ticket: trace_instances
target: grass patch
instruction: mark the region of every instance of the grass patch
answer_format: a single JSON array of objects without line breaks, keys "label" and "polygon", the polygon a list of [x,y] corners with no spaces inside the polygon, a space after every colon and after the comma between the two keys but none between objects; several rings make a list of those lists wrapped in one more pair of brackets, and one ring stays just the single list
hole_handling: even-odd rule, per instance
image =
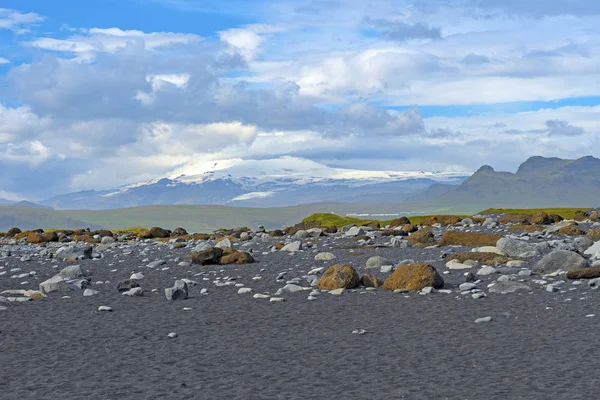
[{"label": "grass patch", "polygon": [[537,213],[544,212],[550,215],[555,214],[560,216],[565,219],[574,219],[578,211],[588,211],[592,209],[589,207],[581,207],[579,208],[533,208],[529,209],[527,208],[521,209],[499,208],[490,208],[482,211],[478,214],[498,214],[521,215],[533,215]]},{"label": "grass patch", "polygon": [[[340,230],[343,226],[353,224],[359,226],[364,226],[377,223],[382,227],[392,224],[392,222],[397,221],[399,218],[388,220],[363,219],[352,217],[345,217],[334,214],[326,213],[316,213],[302,220],[302,223],[318,223],[324,227],[334,227]],[[430,215],[416,216],[412,215],[407,217],[412,225],[431,225],[435,223],[440,223],[443,225],[448,225],[456,223],[470,216],[464,215]],[[482,222],[483,218],[477,221]]]}]

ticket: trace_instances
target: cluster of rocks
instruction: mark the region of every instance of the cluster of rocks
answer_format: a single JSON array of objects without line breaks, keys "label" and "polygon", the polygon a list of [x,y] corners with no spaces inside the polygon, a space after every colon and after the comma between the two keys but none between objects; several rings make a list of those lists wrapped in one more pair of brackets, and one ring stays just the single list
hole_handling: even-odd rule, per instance
[{"label": "cluster of rocks", "polygon": [[[81,296],[90,297],[105,293],[114,293],[129,297],[152,296],[162,293],[168,301],[177,301],[209,295],[208,283],[215,288],[234,287],[236,294],[278,303],[304,292],[308,301],[318,300],[323,293],[335,294],[386,291],[408,295],[412,292],[424,295],[439,293],[477,300],[508,293],[567,295],[579,286],[593,290],[600,285],[600,227],[598,212],[579,215],[578,221],[540,213],[530,216],[480,215],[464,219],[453,216],[435,216],[419,225],[413,224],[404,216],[383,227],[373,223],[363,226],[350,225],[334,228],[307,223],[268,232],[262,227],[254,231],[244,228],[218,231],[212,234],[188,234],[182,227],[171,231],[156,227],[138,234],[105,232],[48,232],[10,230],[0,242],[0,310],[17,302],[52,299],[55,293],[66,299],[79,291]],[[114,282],[106,280],[94,281],[93,263],[111,257],[106,267],[117,274],[119,263],[127,264],[127,256],[164,255],[153,261],[144,257],[144,272],[134,272]],[[174,270],[177,279],[163,282],[163,287],[142,288],[146,275]],[[33,271],[23,272],[23,266],[34,261],[45,268],[50,264],[60,271],[50,276]],[[33,234],[43,236],[44,240],[32,240]],[[78,240],[82,235],[92,239]],[[272,279],[263,279],[271,273]]]}]

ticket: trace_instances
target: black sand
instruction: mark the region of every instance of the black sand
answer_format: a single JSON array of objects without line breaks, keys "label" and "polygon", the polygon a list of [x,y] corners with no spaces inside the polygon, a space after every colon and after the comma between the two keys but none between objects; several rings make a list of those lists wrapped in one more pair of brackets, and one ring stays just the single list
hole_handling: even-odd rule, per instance
[{"label": "black sand", "polygon": [[[462,271],[443,276],[453,294],[395,294],[381,290],[348,292],[338,297],[323,292],[316,301],[307,301],[308,291],[284,295],[286,302],[270,303],[268,299],[253,299],[251,294],[238,295],[235,287],[214,287],[212,271],[226,270],[216,276],[239,276],[238,281],[258,292],[273,292],[285,284],[274,282],[278,273],[293,268],[286,278],[300,277],[315,266],[333,264],[312,261],[316,250],[290,255],[280,253],[263,256],[258,248],[255,253],[260,264],[216,267],[180,267],[169,260],[169,271],[156,271],[143,267],[142,256],[120,256],[128,262],[107,266],[114,261],[108,252],[101,261],[86,260],[79,263],[95,281],[110,280],[110,284],[92,286],[102,294],[82,298],[81,292],[51,294],[46,300],[22,303],[0,312],[0,399],[467,399],[594,399],[598,390],[596,342],[599,316],[585,317],[598,311],[600,293],[584,284],[576,287],[567,282],[564,292],[550,293],[528,280],[533,291],[501,295],[492,293],[479,301],[460,294],[456,286],[463,281]],[[390,249],[355,250],[364,254],[355,256],[347,250],[335,250],[339,262],[351,262],[363,272],[365,259],[377,253],[397,262],[405,258],[438,259],[442,250]],[[127,298],[116,293],[116,283],[133,272],[143,272],[144,298]],[[58,271],[51,265],[69,266],[67,262],[20,263],[15,255],[9,259],[9,266],[38,271],[39,279],[29,278],[31,288]],[[189,300],[170,302],[165,299],[163,288],[171,286],[175,278],[192,278],[200,283],[191,289]],[[163,245],[150,252],[150,260],[185,256],[190,249],[168,250]],[[0,276],[0,290],[21,288],[18,280]],[[477,324],[473,320],[491,315],[493,322]],[[488,277],[478,286],[487,292],[486,285],[498,276]],[[99,305],[111,306],[114,312],[97,312]],[[210,281],[194,275],[205,270]],[[364,336],[351,333],[354,329],[366,329]],[[166,335],[176,331],[179,336],[172,340]],[[437,262],[435,267],[444,272],[443,262]],[[202,287],[208,288],[208,295],[199,295]],[[256,274],[264,278],[258,282],[251,279]]]}]

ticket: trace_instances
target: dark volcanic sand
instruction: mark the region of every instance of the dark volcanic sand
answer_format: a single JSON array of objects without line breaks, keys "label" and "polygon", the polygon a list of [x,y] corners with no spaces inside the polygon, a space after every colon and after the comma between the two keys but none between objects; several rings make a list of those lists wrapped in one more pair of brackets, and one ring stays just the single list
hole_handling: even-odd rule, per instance
[{"label": "dark volcanic sand", "polygon": [[[169,260],[169,271],[148,270],[143,258],[168,260],[188,254],[190,249],[172,250],[159,245],[146,256],[121,256],[126,262],[108,266],[114,254],[106,252],[103,260],[78,262],[95,281],[110,280],[110,284],[92,286],[102,294],[83,298],[80,292],[70,292],[71,299],[60,299],[64,293],[52,293],[47,300],[18,304],[0,313],[0,399],[457,399],[598,399],[597,357],[598,307],[600,293],[583,285],[564,284],[564,292],[550,293],[527,277],[533,293],[491,294],[478,300],[460,294],[456,286],[463,281],[461,270],[443,276],[452,294],[396,294],[380,290],[369,292],[347,292],[338,297],[323,292],[316,301],[307,301],[308,291],[283,295],[287,301],[278,303],[252,298],[252,294],[237,295],[237,287],[215,287],[213,271],[226,270],[216,276],[239,276],[238,281],[258,292],[273,292],[285,284],[274,282],[278,273],[293,268],[286,278],[300,277],[315,266],[329,266],[335,262],[313,262],[314,254],[327,248],[302,252],[292,256],[283,253],[260,255],[266,245],[253,247],[259,264],[215,267],[181,267]],[[437,259],[445,249],[424,250],[391,248],[355,250],[363,255],[353,255],[347,250],[333,250],[340,262],[352,262],[361,273],[370,255],[381,255],[397,262],[406,258]],[[38,271],[39,279],[0,277],[0,289],[19,289],[22,280],[31,282],[23,288],[33,288],[69,263],[56,261],[20,263],[20,253],[6,260],[9,266]],[[114,287],[119,280],[128,278],[132,272],[143,272],[144,298],[130,298],[119,295]],[[186,301],[167,302],[163,289],[172,285],[175,278],[190,278],[199,282]],[[500,276],[485,277],[479,286],[487,293],[487,284]],[[490,315],[493,322],[477,324],[473,320]],[[111,306],[114,312],[96,312],[99,305]],[[209,281],[193,275],[207,270]],[[351,334],[354,329],[367,329],[364,335]],[[209,295],[199,295],[202,287],[208,288]],[[176,331],[179,336],[172,340],[166,335]],[[442,273],[444,263],[438,261],[435,266]],[[260,281],[251,280],[256,274],[264,278]]]}]

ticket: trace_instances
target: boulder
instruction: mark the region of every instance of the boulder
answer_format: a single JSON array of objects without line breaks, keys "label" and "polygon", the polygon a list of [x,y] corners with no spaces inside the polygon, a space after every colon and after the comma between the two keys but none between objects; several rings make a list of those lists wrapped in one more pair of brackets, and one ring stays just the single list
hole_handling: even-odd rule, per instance
[{"label": "boulder", "polygon": [[337,257],[332,253],[327,252],[323,252],[316,255],[315,256],[315,261],[331,261],[335,259]]},{"label": "boulder", "polygon": [[389,225],[390,229],[392,229],[398,227],[403,227],[403,226],[411,224],[410,220],[406,217],[401,217],[391,221]]},{"label": "boulder", "polygon": [[580,255],[574,252],[565,250],[557,250],[545,255],[533,268],[533,272],[540,274],[546,274],[555,272],[561,270],[565,270],[567,271],[575,269],[580,269],[586,266],[586,260]]},{"label": "boulder", "polygon": [[171,232],[171,236],[174,237],[179,236],[183,236],[188,235],[188,233],[185,229],[181,227],[177,227]]},{"label": "boulder", "polygon": [[408,238],[408,242],[413,246],[425,246],[432,245],[436,244],[434,236],[430,229],[424,228],[410,234]]},{"label": "boulder", "polygon": [[281,251],[295,252],[301,250],[302,250],[302,242],[300,241],[296,241],[287,244],[281,248]]},{"label": "boulder", "polygon": [[352,267],[348,265],[336,264],[327,269],[317,283],[317,287],[320,289],[330,290],[343,288],[350,289],[358,287],[360,282],[360,278],[356,270]]},{"label": "boulder", "polygon": [[393,247],[397,247],[404,248],[408,247],[408,241],[404,240],[403,240],[401,236],[395,236],[391,238],[390,242],[392,246]]},{"label": "boulder", "polygon": [[380,287],[383,283],[383,281],[376,277],[370,274],[364,274],[361,278],[360,283],[362,286],[367,287],[377,288]]},{"label": "boulder", "polygon": [[574,225],[569,225],[558,230],[557,233],[559,234],[571,236],[576,236],[583,235],[584,233],[580,228]]},{"label": "boulder", "polygon": [[149,231],[150,238],[166,238],[170,237],[171,233],[171,232],[165,229],[158,227],[151,227]]},{"label": "boulder", "polygon": [[6,237],[12,238],[13,237],[22,232],[19,228],[15,227],[14,227],[10,229],[9,229],[6,235]]},{"label": "boulder", "polygon": [[224,265],[235,264],[249,264],[255,261],[253,257],[249,253],[241,251],[236,251],[230,254],[222,256],[220,260],[220,264]]},{"label": "boulder", "polygon": [[224,238],[218,242],[215,246],[217,248],[221,248],[219,249],[225,250],[232,247],[232,243],[230,239],[228,238]]},{"label": "boulder", "polygon": [[385,280],[383,287],[388,290],[392,290],[403,289],[411,291],[417,291],[427,287],[432,287],[436,289],[443,288],[444,284],[444,280],[434,267],[428,264],[422,263],[399,265],[389,278]]},{"label": "boulder", "polygon": [[577,251],[582,253],[586,250],[593,245],[594,242],[590,239],[586,237],[578,237],[574,239],[573,244],[573,245]]},{"label": "boulder", "polygon": [[503,237],[497,241],[496,246],[502,253],[509,257],[534,257],[539,255],[539,250],[537,246],[533,244],[526,242],[522,240],[514,239]]},{"label": "boulder", "polygon": [[80,266],[78,265],[74,265],[63,268],[58,275],[67,280],[72,279],[80,278],[84,276],[84,274]]},{"label": "boulder", "polygon": [[188,286],[186,282],[182,280],[176,280],[173,287],[165,289],[165,295],[168,300],[184,300],[188,298]]},{"label": "boulder", "polygon": [[112,244],[116,242],[116,240],[114,237],[110,236],[103,236],[101,240],[101,244],[106,245]]},{"label": "boulder", "polygon": [[140,287],[136,287],[126,291],[122,292],[121,294],[125,296],[134,297],[139,297],[143,296],[143,289]]},{"label": "boulder", "polygon": [[354,226],[350,228],[349,228],[347,232],[345,234],[346,237],[350,237],[363,236],[365,235],[365,231],[362,227],[358,227]]},{"label": "boulder", "polygon": [[366,263],[366,268],[371,269],[371,268],[375,268],[379,269],[384,265],[392,265],[393,263],[386,259],[380,256],[373,256],[368,259]]},{"label": "boulder", "polygon": [[39,284],[39,290],[45,294],[58,291],[68,291],[69,289],[68,280],[59,275],[56,275]]},{"label": "boulder", "polygon": [[215,247],[211,247],[206,250],[196,253],[191,254],[192,263],[202,265],[215,265],[220,263],[221,258],[223,255],[223,249]]},{"label": "boulder", "polygon": [[55,254],[55,257],[59,259],[72,260],[91,259],[92,257],[93,248],[90,246],[83,247],[75,246],[63,246],[58,249]]}]

